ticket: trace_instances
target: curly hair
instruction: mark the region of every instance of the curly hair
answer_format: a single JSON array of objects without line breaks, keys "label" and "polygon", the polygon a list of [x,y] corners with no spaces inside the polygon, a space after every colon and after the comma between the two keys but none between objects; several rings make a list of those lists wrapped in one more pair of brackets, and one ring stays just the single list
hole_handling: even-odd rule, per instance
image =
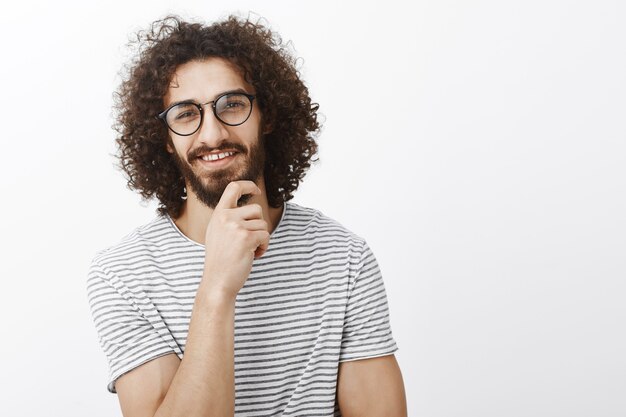
[{"label": "curly hair", "polygon": [[227,59],[243,71],[245,80],[255,88],[259,107],[263,120],[273,129],[265,135],[265,159],[264,174],[268,203],[271,207],[278,207],[291,198],[312,162],[317,161],[317,144],[315,139],[321,127],[317,120],[318,104],[312,102],[296,67],[296,60],[280,37],[259,23],[232,16],[223,21],[208,25],[186,22],[177,16],[168,16],[153,23],[149,29],[137,33],[137,40],[130,43],[137,46],[137,55],[128,67],[127,74],[115,95],[116,122],[113,126],[117,133],[119,168],[125,172],[129,189],[138,191],[146,201],[155,195],[160,202],[158,212],[176,218],[182,213],[185,181],[171,154],[166,149],[168,138],[167,127],[153,116],[163,110],[163,99],[176,68],[190,61],[216,57]]}]

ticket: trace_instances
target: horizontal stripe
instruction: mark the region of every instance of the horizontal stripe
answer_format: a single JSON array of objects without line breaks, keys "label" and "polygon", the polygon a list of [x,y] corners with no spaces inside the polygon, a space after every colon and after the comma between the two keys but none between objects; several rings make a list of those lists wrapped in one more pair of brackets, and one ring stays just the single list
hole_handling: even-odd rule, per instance
[{"label": "horizontal stripe", "polygon": [[[393,354],[397,348],[391,332],[385,289],[376,259],[364,240],[316,210],[286,202],[280,223],[271,235],[269,248],[262,258],[255,259],[248,279],[237,296],[235,308],[235,364],[236,415],[257,416],[291,416],[340,415],[335,403],[338,366],[343,361]],[[203,276],[205,253],[204,246],[187,238],[167,215],[158,215],[153,220],[129,233],[119,243],[95,254],[87,275],[86,292],[98,338],[109,364],[108,391],[115,392],[114,381],[125,373],[149,361],[172,352],[183,359],[196,293]]]}]

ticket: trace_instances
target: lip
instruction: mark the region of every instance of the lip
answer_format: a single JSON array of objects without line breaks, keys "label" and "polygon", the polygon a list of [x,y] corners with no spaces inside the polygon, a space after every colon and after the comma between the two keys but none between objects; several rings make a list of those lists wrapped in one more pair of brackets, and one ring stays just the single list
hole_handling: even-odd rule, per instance
[{"label": "lip", "polygon": [[199,163],[204,167],[213,169],[218,168],[222,168],[230,164],[240,154],[236,151],[234,154],[217,160],[211,161],[205,161],[200,157],[196,158]]}]

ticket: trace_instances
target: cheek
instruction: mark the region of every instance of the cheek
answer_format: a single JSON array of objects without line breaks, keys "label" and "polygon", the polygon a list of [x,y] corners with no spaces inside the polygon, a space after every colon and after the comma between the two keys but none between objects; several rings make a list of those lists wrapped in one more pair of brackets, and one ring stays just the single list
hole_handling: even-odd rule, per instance
[{"label": "cheek", "polygon": [[[241,142],[245,143],[247,147],[249,147],[258,141],[259,135],[261,131],[258,121],[254,120],[248,120],[244,125],[238,126],[241,128],[236,131],[236,136]],[[247,122],[255,122],[249,124]]]},{"label": "cheek", "polygon": [[252,112],[248,121],[248,122],[252,122],[250,124],[257,126],[262,126],[263,122],[264,124],[264,119],[258,107],[255,107]]}]

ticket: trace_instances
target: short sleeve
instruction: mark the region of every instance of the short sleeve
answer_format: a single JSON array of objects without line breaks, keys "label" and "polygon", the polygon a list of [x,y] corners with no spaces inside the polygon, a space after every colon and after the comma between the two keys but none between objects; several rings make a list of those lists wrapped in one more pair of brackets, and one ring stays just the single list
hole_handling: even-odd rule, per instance
[{"label": "short sleeve", "polygon": [[364,243],[362,253],[356,268],[355,278],[349,291],[348,300],[343,330],[339,362],[383,356],[394,353],[398,349],[392,335],[389,317],[389,311],[386,293],[381,273],[376,259],[368,245]]},{"label": "short sleeve", "polygon": [[120,280],[106,271],[94,261],[89,268],[87,283],[87,296],[92,316],[101,346],[106,356],[109,367],[109,380],[107,386],[109,392],[116,393],[115,382],[120,376],[141,365],[153,359],[171,353],[175,353],[175,349],[165,341],[158,331],[139,308],[132,294]]}]

